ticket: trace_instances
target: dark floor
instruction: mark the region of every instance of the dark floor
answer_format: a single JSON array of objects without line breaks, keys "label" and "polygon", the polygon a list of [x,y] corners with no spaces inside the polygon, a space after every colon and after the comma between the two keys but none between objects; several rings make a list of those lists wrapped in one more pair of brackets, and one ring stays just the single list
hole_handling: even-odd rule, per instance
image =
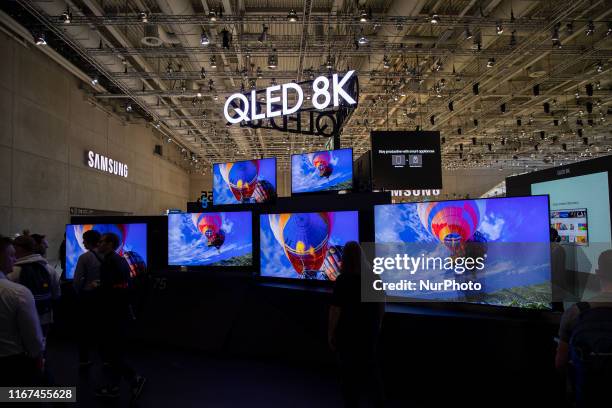
[{"label": "dark floor", "polygon": [[[166,348],[148,346],[140,350],[131,352],[130,360],[134,368],[147,378],[146,386],[138,403],[139,407],[287,407],[295,408],[306,407],[341,407],[342,403],[338,388],[338,381],[332,367],[301,367],[296,364],[287,364],[276,362],[249,361],[232,358],[219,358],[207,356],[195,351],[174,350]],[[98,384],[101,374],[100,364],[96,364],[86,372],[80,374],[77,365],[77,355],[73,346],[65,343],[50,342],[48,353],[48,366],[56,385],[77,386],[78,407],[121,407],[129,405],[129,387],[122,383],[122,398],[118,401],[99,401],[93,395],[93,391]]]}]

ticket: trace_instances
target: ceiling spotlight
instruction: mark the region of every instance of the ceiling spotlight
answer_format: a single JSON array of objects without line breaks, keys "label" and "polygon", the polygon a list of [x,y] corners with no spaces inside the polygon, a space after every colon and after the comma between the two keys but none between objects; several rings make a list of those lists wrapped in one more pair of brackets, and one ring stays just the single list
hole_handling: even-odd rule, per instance
[{"label": "ceiling spotlight", "polygon": [[566,33],[569,35],[573,34],[573,24],[572,22],[568,22],[566,25]]},{"label": "ceiling spotlight", "polygon": [[434,65],[433,69],[437,72],[441,71],[443,69],[443,65],[441,61],[439,59]]},{"label": "ceiling spotlight", "polygon": [[602,73],[604,69],[604,67],[602,62],[601,60],[597,62],[596,69],[597,73]]},{"label": "ceiling spotlight", "polygon": [[262,71],[260,67],[257,67],[256,74],[257,78],[260,79],[262,78]]},{"label": "ceiling spotlight", "polygon": [[146,12],[140,12],[139,15],[140,21],[143,23],[148,23],[148,16]]},{"label": "ceiling spotlight", "polygon": [[268,68],[273,69],[277,68],[278,64],[278,60],[276,54],[276,49],[273,49],[273,53],[268,56]]},{"label": "ceiling spotlight", "polygon": [[206,33],[202,33],[201,35],[200,44],[204,46],[206,46],[210,44],[210,41]]},{"label": "ceiling spotlight", "polygon": [[332,69],[334,65],[334,62],[332,56],[328,54],[325,65],[327,69]]},{"label": "ceiling spotlight", "polygon": [[358,39],[358,41],[357,41],[359,45],[364,45],[368,44],[368,39],[362,34]]},{"label": "ceiling spotlight", "polygon": [[95,87],[96,86],[98,85],[99,81],[98,77],[96,76],[91,79],[91,85]]},{"label": "ceiling spotlight", "polygon": [[44,33],[41,33],[35,36],[35,44],[39,46],[43,46],[47,45],[46,38]]},{"label": "ceiling spotlight", "polygon": [[296,22],[298,19],[296,11],[293,9],[291,9],[288,13],[287,17],[287,21],[292,22]]},{"label": "ceiling spotlight", "polygon": [[129,102],[126,106],[126,108],[125,108],[127,112],[132,112],[133,109],[131,104]]},{"label": "ceiling spotlight", "polygon": [[559,41],[559,24],[558,22],[552,30],[551,40],[554,42],[555,42]]},{"label": "ceiling spotlight", "polygon": [[215,93],[213,97],[214,100],[217,101],[218,101],[219,97],[218,94]]},{"label": "ceiling spotlight", "polygon": [[612,35],[612,22],[608,22],[608,27],[606,32],[605,35],[608,36]]},{"label": "ceiling spotlight", "polygon": [[217,20],[217,16],[216,12],[211,10],[210,12],[209,10],[208,17],[209,21],[214,22],[218,21]]},{"label": "ceiling spotlight", "polygon": [[433,24],[438,24],[440,21],[439,16],[437,14],[433,14],[430,21],[432,25]]},{"label": "ceiling spotlight", "polygon": [[503,34],[504,30],[503,25],[502,26],[501,22],[497,22],[496,25],[496,31],[497,35],[499,35]]},{"label": "ceiling spotlight", "polygon": [[210,60],[209,58],[211,68],[217,68],[216,57],[215,55],[214,55],[210,57]]},{"label": "ceiling spotlight", "polygon": [[493,58],[489,58],[486,66],[488,68],[492,68],[495,64],[495,59]]},{"label": "ceiling spotlight", "polygon": [[206,77],[206,72],[204,67],[202,67],[200,73],[200,77],[201,79],[205,79]]},{"label": "ceiling spotlight", "polygon": [[166,73],[168,74],[172,74],[173,72],[173,67],[171,61],[170,63],[169,61],[166,69]]},{"label": "ceiling spotlight", "polygon": [[277,84],[277,82],[275,78],[272,78],[270,82],[271,87],[272,86],[276,86]]},{"label": "ceiling spotlight", "polygon": [[268,35],[268,30],[269,30],[268,26],[264,25],[263,26],[262,31],[258,39],[258,42],[263,44],[264,43],[267,41]]},{"label": "ceiling spotlight", "polygon": [[371,17],[369,13],[365,10],[367,9],[361,9],[359,13],[359,21],[363,23],[367,22],[370,18]]},{"label": "ceiling spotlight", "polygon": [[72,20],[72,14],[69,8],[67,8],[67,10],[61,15],[61,19],[64,24],[70,24]]},{"label": "ceiling spotlight", "polygon": [[471,32],[469,27],[466,27],[465,32],[465,39],[468,40],[472,38],[473,38],[473,36]]},{"label": "ceiling spotlight", "polygon": [[595,26],[592,20],[589,20],[585,34],[588,36],[592,36],[595,32]]},{"label": "ceiling spotlight", "polygon": [[390,64],[388,57],[385,55],[384,54],[383,61],[383,68],[385,69],[389,69],[391,67]]}]

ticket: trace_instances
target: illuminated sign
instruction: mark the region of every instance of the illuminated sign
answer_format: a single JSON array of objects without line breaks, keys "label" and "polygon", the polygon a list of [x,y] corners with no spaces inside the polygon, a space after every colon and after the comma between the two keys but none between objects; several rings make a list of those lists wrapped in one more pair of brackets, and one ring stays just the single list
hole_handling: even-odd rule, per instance
[{"label": "illuminated sign", "polygon": [[86,164],[88,167],[96,169],[107,173],[116,175],[127,178],[128,176],[128,168],[127,164],[122,163],[118,161],[107,157],[89,150],[90,151],[86,151]]},{"label": "illuminated sign", "polygon": [[[319,76],[313,80],[299,83],[288,83],[281,85],[274,85],[262,90],[253,90],[249,93],[236,93],[229,96],[226,100],[224,106],[224,115],[229,125],[234,124],[256,128],[262,127],[295,133],[311,134],[330,136],[338,132],[341,124],[348,115],[347,109],[353,109],[358,99],[358,85],[355,71],[349,71],[344,75]],[[293,128],[288,125],[288,119],[291,115],[296,116],[291,118],[297,125]],[[310,100],[311,107],[304,107],[305,98]],[[310,119],[310,124],[302,124],[302,118]],[[306,115],[301,114],[308,111]],[[279,117],[283,118],[275,121]]]}]

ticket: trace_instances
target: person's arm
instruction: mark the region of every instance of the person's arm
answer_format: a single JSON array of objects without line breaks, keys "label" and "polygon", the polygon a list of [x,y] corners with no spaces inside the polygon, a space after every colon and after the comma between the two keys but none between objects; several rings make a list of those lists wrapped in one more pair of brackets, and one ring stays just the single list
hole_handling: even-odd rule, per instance
[{"label": "person's arm", "polygon": [[560,340],[557,349],[555,359],[555,366],[557,370],[562,370],[566,368],[569,361],[569,345],[566,341]]},{"label": "person's arm", "polygon": [[19,295],[19,303],[17,311],[17,324],[22,343],[31,358],[37,358],[41,356],[43,349],[43,338],[40,323],[33,296],[29,290],[25,288]]},{"label": "person's arm", "polygon": [[84,255],[79,256],[75,270],[73,278],[73,286],[76,292],[79,293],[83,290],[84,285],[86,281],[87,268],[85,264],[85,253]]},{"label": "person's arm", "polygon": [[330,305],[329,311],[328,324],[328,343],[331,350],[335,352],[337,344],[336,343],[336,332],[340,316],[341,310],[339,306],[334,305]]},{"label": "person's arm", "polygon": [[51,282],[51,289],[52,297],[55,301],[61,297],[61,284],[60,280],[61,276],[55,269],[49,265],[48,266],[48,270]]}]

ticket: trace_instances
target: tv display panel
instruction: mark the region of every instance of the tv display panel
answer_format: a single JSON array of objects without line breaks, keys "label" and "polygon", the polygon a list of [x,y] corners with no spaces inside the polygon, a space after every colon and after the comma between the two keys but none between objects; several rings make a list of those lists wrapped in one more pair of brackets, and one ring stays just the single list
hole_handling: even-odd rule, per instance
[{"label": "tv display panel", "polygon": [[133,224],[71,224],[66,226],[66,268],[65,275],[66,279],[73,279],[79,256],[87,251],[83,243],[83,233],[89,230],[96,230],[102,234],[111,232],[117,234],[120,240],[120,245],[116,252],[127,260],[130,267],[132,278],[146,271],[147,263],[147,224],[143,223],[135,223]]},{"label": "tv display panel", "polygon": [[[389,295],[429,300],[441,300],[533,308],[550,308],[551,296],[551,270],[549,241],[548,200],[546,196],[519,197],[379,205],[375,207],[375,228],[376,256],[393,257],[397,251],[409,251],[408,256],[426,259],[413,274],[408,276],[405,271],[386,271],[380,276],[391,281],[400,278],[435,281],[452,280],[479,282],[483,287],[479,292],[456,290],[441,291],[424,289],[415,291],[398,290]],[[459,274],[433,262],[429,264],[429,259],[441,259],[445,262],[468,256],[481,258],[483,267]],[[392,244],[401,244],[394,248]]]},{"label": "tv display panel", "polygon": [[329,150],[296,155],[292,155],[291,164],[291,168],[292,194],[326,191],[341,190],[350,190],[353,186],[353,170],[352,149]]},{"label": "tv display panel", "polygon": [[207,213],[181,213],[168,215],[168,264],[178,266],[252,266],[252,212],[209,212]]},{"label": "tv display panel", "polygon": [[436,131],[371,131],[371,160],[372,184],[374,189],[395,190],[430,189],[442,189],[441,151],[440,138],[440,132]]},{"label": "tv display panel", "polygon": [[558,231],[565,249],[566,261],[566,269],[579,272],[594,273],[597,267],[599,254],[605,250],[611,248],[611,228],[608,172],[600,172],[590,174],[531,184],[531,194],[549,194],[550,200],[551,226]]},{"label": "tv display panel", "polygon": [[348,241],[359,241],[358,216],[358,211],[339,211],[333,212],[266,214],[260,215],[260,259],[261,275],[268,277],[321,280],[330,280],[334,281],[340,272],[342,255],[344,246]]},{"label": "tv display panel", "polygon": [[273,201],[276,197],[276,158],[260,159],[226,163],[217,163],[213,165],[213,205],[240,204],[265,203]]}]

